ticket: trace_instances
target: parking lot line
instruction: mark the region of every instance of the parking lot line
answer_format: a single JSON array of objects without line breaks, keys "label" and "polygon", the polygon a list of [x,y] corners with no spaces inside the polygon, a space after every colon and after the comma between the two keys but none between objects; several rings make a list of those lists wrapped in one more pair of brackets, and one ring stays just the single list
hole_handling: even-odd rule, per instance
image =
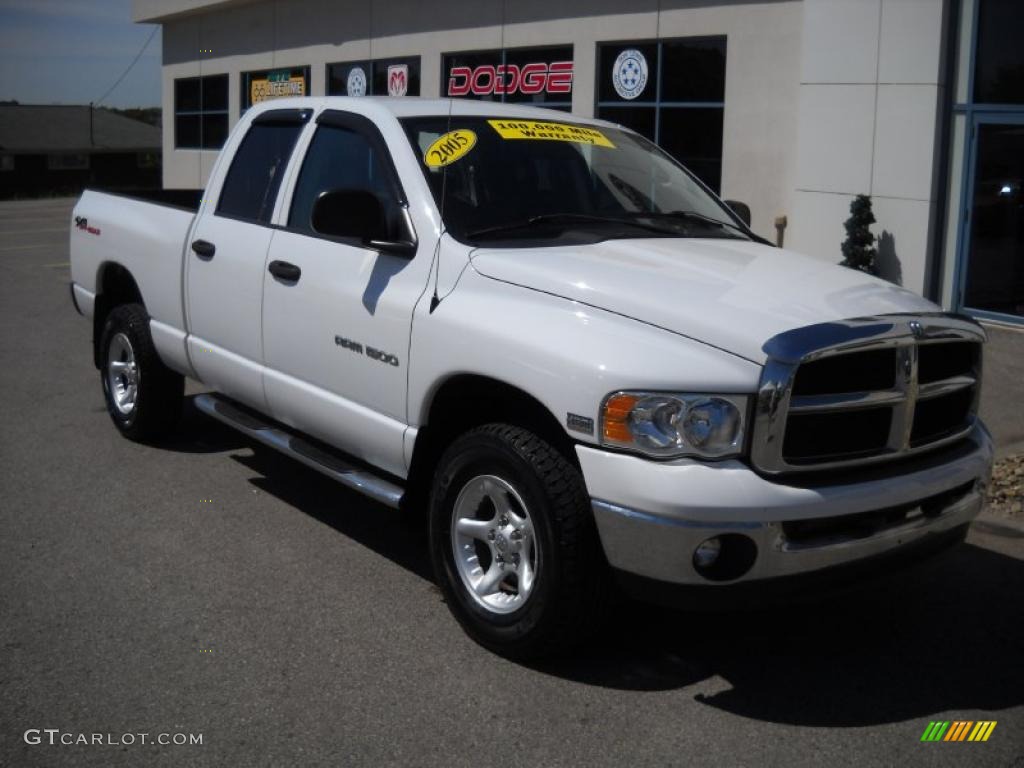
[{"label": "parking lot line", "polygon": [[35,244],[6,247],[0,247],[0,251],[14,251],[30,249],[48,248],[52,249],[55,244],[50,243],[46,244]]},{"label": "parking lot line", "polygon": [[61,228],[41,229],[32,229],[5,231],[0,228],[0,234],[5,235],[36,234],[45,233],[64,232],[66,233],[70,231],[66,226]]}]

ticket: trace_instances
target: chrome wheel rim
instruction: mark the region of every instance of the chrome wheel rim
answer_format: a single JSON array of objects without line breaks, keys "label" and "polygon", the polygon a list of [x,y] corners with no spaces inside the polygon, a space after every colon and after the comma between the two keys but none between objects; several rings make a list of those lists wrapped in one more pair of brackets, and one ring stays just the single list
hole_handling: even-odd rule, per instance
[{"label": "chrome wheel rim", "polygon": [[532,593],[537,578],[539,562],[533,525],[525,503],[512,486],[504,480],[494,475],[481,475],[473,478],[464,485],[456,498],[452,520],[451,536],[455,565],[466,591],[478,605],[495,614],[508,614],[522,608]]},{"label": "chrome wheel rim", "polygon": [[139,372],[131,344],[125,333],[118,333],[111,339],[107,356],[107,384],[114,405],[121,414],[128,415],[134,410],[138,396]]}]

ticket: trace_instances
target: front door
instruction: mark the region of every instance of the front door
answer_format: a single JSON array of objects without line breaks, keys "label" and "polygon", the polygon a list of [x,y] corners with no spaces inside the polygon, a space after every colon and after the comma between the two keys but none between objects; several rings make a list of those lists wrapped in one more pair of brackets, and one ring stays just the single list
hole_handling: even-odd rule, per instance
[{"label": "front door", "polygon": [[[283,227],[274,233],[264,279],[263,345],[266,364],[264,383],[270,412],[275,418],[400,476],[404,476],[403,439],[407,423],[406,404],[409,342],[413,309],[426,288],[430,253],[414,257],[394,255],[367,247],[358,237],[327,237],[314,230],[311,217],[316,199],[326,191],[372,192],[393,216],[404,216],[404,194],[377,128],[366,117],[330,111],[321,114],[294,187],[288,211],[282,213]],[[398,233],[399,223],[388,221]]]},{"label": "front door", "polygon": [[1010,320],[1024,320],[1024,116],[990,114],[975,117],[971,160],[972,178],[969,218],[962,274],[962,307],[970,311],[987,313]]}]

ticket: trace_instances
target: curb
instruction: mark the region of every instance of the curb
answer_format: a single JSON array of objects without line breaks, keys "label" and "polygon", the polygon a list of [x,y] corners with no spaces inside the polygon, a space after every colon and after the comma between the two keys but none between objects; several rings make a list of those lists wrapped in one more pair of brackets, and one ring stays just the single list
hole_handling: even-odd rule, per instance
[{"label": "curb", "polygon": [[998,516],[991,513],[983,513],[973,521],[972,527],[980,532],[1008,538],[1024,539],[1024,523]]}]

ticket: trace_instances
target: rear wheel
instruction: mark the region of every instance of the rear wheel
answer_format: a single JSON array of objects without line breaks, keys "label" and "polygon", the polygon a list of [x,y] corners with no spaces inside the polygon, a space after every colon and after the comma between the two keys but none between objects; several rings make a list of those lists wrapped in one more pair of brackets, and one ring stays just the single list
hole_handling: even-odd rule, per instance
[{"label": "rear wheel", "polygon": [[524,428],[493,423],[473,430],[456,439],[440,459],[431,498],[430,541],[435,573],[453,614],[475,640],[495,651],[515,658],[535,657],[559,651],[584,639],[602,619],[609,592],[608,573],[591,514],[588,496],[578,469],[547,442]]},{"label": "rear wheel", "polygon": [[137,441],[154,440],[168,433],[174,426],[180,413],[184,389],[184,378],[165,367],[158,357],[149,332],[149,318],[142,306],[137,303],[115,307],[106,318],[101,338],[101,379],[108,412],[115,425],[124,436]]}]

